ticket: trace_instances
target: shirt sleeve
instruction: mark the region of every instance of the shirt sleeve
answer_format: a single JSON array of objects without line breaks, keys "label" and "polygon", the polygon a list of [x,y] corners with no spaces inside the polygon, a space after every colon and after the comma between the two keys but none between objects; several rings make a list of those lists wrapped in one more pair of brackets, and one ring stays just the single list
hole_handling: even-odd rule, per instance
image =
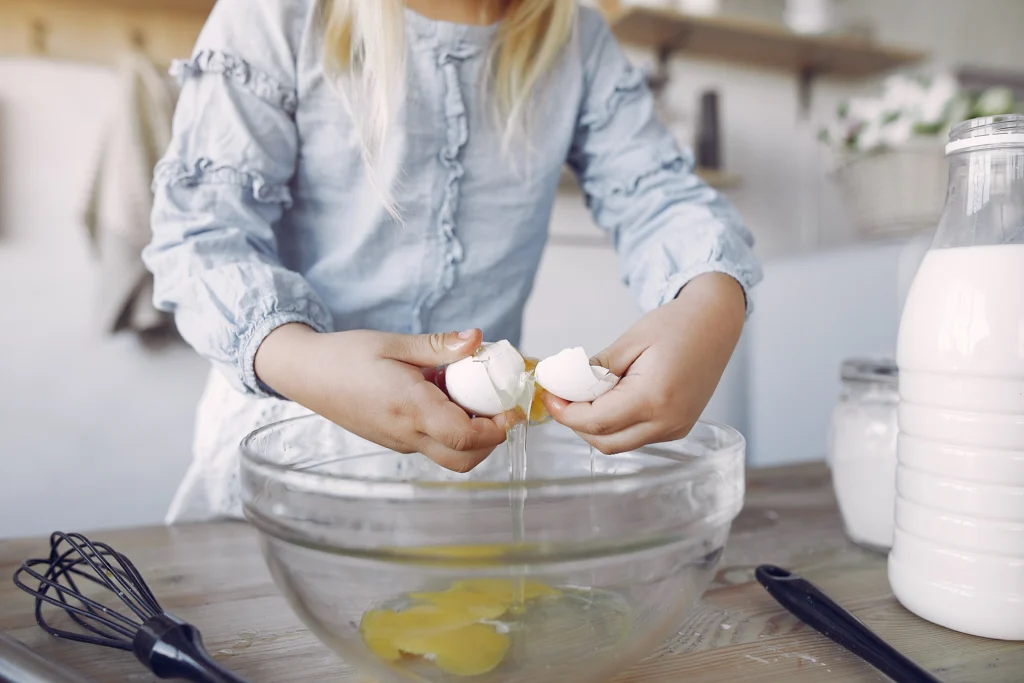
[{"label": "shirt sleeve", "polygon": [[579,180],[588,207],[597,225],[611,233],[621,262],[622,277],[645,313],[673,300],[687,283],[703,273],[720,272],[737,279],[746,296],[748,315],[751,310],[750,290],[763,278],[761,268],[753,253],[754,238],[730,203],[695,174],[692,152],[680,147],[656,116],[653,97],[647,87],[644,74],[626,59],[603,19],[594,11],[583,11],[579,27],[585,84],[575,137],[567,161]]},{"label": "shirt sleeve", "polygon": [[327,308],[302,275],[281,265],[273,227],[292,204],[290,182],[295,171],[298,137],[294,117],[297,108],[294,28],[302,24],[300,9],[304,4],[282,0],[219,0],[202,32],[191,59],[173,64],[172,71],[180,81],[181,91],[174,118],[171,144],[154,171],[153,239],[142,255],[155,280],[154,305],[173,314],[180,333],[195,350],[222,372],[239,392],[263,396],[274,395],[255,375],[254,360],[257,349],[269,333],[285,323],[302,322],[320,331],[329,331],[333,325]]}]

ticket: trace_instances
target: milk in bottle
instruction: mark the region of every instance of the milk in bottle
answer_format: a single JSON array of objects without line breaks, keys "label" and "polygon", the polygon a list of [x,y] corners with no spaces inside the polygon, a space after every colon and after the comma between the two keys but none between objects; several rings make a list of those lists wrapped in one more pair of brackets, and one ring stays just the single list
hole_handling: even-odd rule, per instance
[{"label": "milk in bottle", "polygon": [[1024,115],[977,118],[954,127],[946,150],[950,168],[946,206],[933,242],[911,286],[901,320],[897,348],[900,397],[895,535],[888,566],[891,589],[905,608],[930,621],[963,632],[989,638],[1024,640]]}]

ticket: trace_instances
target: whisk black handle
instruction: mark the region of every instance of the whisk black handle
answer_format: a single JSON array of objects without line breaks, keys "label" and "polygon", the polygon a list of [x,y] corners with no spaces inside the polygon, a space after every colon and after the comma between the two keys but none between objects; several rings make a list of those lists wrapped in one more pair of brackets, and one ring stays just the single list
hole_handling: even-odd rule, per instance
[{"label": "whisk black handle", "polygon": [[219,665],[207,652],[199,632],[195,627],[168,614],[160,614],[144,622],[133,642],[133,654],[157,676],[166,679],[173,678],[182,679],[196,683],[248,683]]},{"label": "whisk black handle", "polygon": [[866,661],[898,683],[940,683],[939,679],[921,668],[874,633],[862,622],[831,599],[810,582],[798,575],[772,565],[760,565],[755,572],[755,577],[773,598],[800,620]]}]

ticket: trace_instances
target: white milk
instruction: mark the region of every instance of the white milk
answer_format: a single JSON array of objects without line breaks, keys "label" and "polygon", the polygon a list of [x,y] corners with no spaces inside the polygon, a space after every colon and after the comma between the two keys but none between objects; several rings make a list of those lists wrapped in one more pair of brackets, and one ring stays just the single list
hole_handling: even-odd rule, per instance
[{"label": "white milk", "polygon": [[952,629],[988,638],[1024,640],[1024,244],[933,249],[925,257],[910,290],[901,322],[897,352],[900,394],[895,541],[889,559],[889,580],[894,593],[903,605],[923,618]]}]

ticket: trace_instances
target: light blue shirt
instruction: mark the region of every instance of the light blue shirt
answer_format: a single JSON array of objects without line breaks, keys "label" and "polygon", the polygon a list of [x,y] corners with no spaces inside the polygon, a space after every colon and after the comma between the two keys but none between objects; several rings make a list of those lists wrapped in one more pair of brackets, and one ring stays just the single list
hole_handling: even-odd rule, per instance
[{"label": "light blue shirt", "polygon": [[580,7],[573,37],[544,84],[536,91],[530,116],[530,144],[517,144],[503,157],[500,132],[480,84],[495,26],[467,26],[430,20],[407,10],[408,87],[381,166],[403,219],[400,223],[387,213],[364,172],[356,126],[334,85],[324,75],[316,0],[218,0],[190,60],[173,66],[182,84],[171,145],[154,173],[153,240],[143,257],[155,277],[155,305],[174,314],[181,335],[243,393],[273,395],[254,375],[255,350],[274,328],[297,321],[321,331],[367,329],[419,334],[480,327],[488,340],[520,341],[523,314],[546,240],[560,173],[566,162],[577,175],[596,224],[612,235],[624,279],[643,311],[668,303],[693,277],[716,270],[734,277],[747,292],[762,278],[751,235],[729,203],[694,174],[693,159],[658,122],[643,73],[626,60],[599,13]]}]

